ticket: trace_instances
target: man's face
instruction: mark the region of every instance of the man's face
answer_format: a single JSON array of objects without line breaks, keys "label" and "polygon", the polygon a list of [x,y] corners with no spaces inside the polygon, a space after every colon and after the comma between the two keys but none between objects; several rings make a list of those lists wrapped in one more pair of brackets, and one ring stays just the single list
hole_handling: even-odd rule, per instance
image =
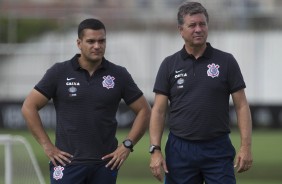
[{"label": "man's face", "polygon": [[179,27],[179,31],[181,35],[184,40],[186,45],[192,47],[198,47],[204,45],[206,42],[208,34],[208,27],[206,18],[204,14],[196,14],[192,15],[188,15],[184,16],[184,24],[180,26]]},{"label": "man's face", "polygon": [[82,57],[88,61],[93,62],[97,62],[101,61],[105,53],[106,45],[106,35],[105,30],[101,29],[99,30],[85,29],[83,32],[83,36],[81,39],[77,39],[77,45],[81,52]]}]

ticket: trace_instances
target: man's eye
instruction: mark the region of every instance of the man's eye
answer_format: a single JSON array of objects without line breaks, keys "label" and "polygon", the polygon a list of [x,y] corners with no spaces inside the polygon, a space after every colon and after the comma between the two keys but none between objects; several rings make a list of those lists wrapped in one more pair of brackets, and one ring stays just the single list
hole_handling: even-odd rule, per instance
[{"label": "man's eye", "polygon": [[193,24],[190,24],[189,26],[188,24],[188,28],[193,28],[197,25]]},{"label": "man's eye", "polygon": [[92,40],[88,40],[87,43],[92,44],[96,42]]},{"label": "man's eye", "polygon": [[99,40],[98,43],[100,44],[102,44],[106,41],[104,40]]},{"label": "man's eye", "polygon": [[206,26],[206,23],[204,22],[199,24],[201,25],[199,26]]}]

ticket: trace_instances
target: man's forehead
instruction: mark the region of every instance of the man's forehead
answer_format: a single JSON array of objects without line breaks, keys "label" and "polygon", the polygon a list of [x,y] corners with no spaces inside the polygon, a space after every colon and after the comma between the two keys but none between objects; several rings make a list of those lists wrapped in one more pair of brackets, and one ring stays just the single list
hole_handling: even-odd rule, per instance
[{"label": "man's forehead", "polygon": [[197,22],[202,21],[206,21],[206,18],[204,14],[203,13],[200,13],[196,14],[191,14],[193,15],[189,14],[185,15],[184,17],[184,21],[190,21],[188,22],[195,21]]}]

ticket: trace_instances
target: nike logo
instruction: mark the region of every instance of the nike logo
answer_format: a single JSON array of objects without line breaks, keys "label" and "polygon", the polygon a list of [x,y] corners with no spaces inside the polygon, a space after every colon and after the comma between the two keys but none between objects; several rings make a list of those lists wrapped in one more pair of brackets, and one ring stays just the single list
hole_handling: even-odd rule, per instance
[{"label": "nike logo", "polygon": [[74,80],[76,78],[66,78],[67,81]]},{"label": "nike logo", "polygon": [[182,69],[180,70],[175,70],[175,73],[178,73],[184,70]]}]

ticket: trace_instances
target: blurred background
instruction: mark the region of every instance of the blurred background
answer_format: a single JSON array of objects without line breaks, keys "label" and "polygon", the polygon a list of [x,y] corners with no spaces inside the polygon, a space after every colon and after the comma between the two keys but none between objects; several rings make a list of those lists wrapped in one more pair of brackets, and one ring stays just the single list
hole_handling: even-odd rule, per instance
[{"label": "blurred background", "polygon": [[[107,47],[105,56],[108,60],[126,67],[149,101],[153,103],[154,94],[152,92],[155,77],[160,64],[165,57],[174,53],[182,48],[184,43],[178,32],[176,17],[178,7],[183,0],[59,0],[0,0],[0,130],[8,131],[15,130],[25,130],[26,126],[20,111],[21,105],[24,99],[50,66],[57,62],[61,62],[72,58],[74,54],[79,52],[76,45],[77,33],[77,26],[83,19],[92,17],[100,19],[105,23],[107,30]],[[210,17],[208,41],[216,48],[232,53],[239,63],[247,86],[246,92],[251,108],[253,119],[254,130],[261,131],[279,131],[282,127],[282,92],[281,74],[282,62],[280,61],[282,34],[282,0],[199,0],[207,9]],[[130,127],[134,116],[121,101],[117,117],[120,129]],[[45,127],[51,130],[55,129],[55,112],[51,103],[40,111]],[[230,104],[230,123],[236,132],[236,117],[232,104]]]},{"label": "blurred background", "polygon": [[[182,0],[86,0],[79,1],[73,0],[0,0],[0,107],[1,111],[0,120],[0,127],[16,128],[24,125],[18,106],[33,87],[43,75],[47,69],[56,62],[60,62],[70,59],[78,50],[76,45],[77,29],[79,22],[86,18],[93,17],[100,19],[105,23],[107,30],[107,43],[106,58],[115,63],[125,66],[130,72],[151,103],[153,99],[152,90],[156,74],[160,64],[165,57],[181,49],[184,43],[177,30],[176,17],[178,7]],[[282,25],[281,13],[282,0],[211,0],[200,1],[207,9],[210,16],[208,41],[215,47],[223,50],[232,53],[239,63],[247,85],[246,91],[248,99],[252,108],[254,126],[262,126],[278,128],[282,128],[282,113],[281,109],[282,101],[280,75],[282,64],[280,60],[280,43],[282,39],[281,29]],[[53,110],[52,106],[44,111],[46,118],[46,126],[50,126],[54,123]],[[122,120],[120,126],[127,126],[131,122],[123,119],[132,116],[125,110],[121,110],[118,115]],[[234,112],[231,106],[231,124],[234,124]]]}]

